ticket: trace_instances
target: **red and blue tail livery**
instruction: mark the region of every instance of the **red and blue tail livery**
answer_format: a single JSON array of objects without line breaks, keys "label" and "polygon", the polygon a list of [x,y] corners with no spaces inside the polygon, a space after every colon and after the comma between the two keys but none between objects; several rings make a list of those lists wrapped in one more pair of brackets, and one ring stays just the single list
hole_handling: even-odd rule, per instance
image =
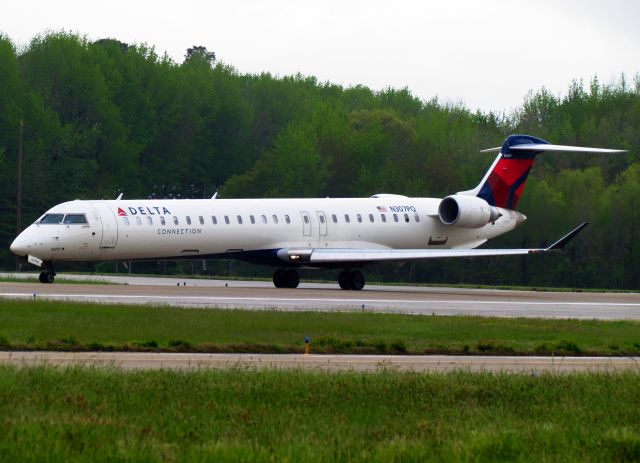
[{"label": "red and blue tail livery", "polygon": [[622,150],[615,150],[551,144],[545,140],[528,135],[516,134],[507,137],[501,147],[484,150],[481,152],[490,152],[499,151],[498,156],[480,183],[475,189],[458,193],[460,194],[476,196],[484,200],[491,206],[514,210],[515,209],[536,156],[541,153],[549,151],[605,153],[622,152]]},{"label": "red and blue tail livery", "polygon": [[500,154],[483,182],[477,195],[491,205],[508,209],[515,209],[536,156],[542,151],[536,150],[512,150],[511,146],[519,146],[549,144],[547,141],[527,135],[511,135],[504,142],[500,150]]}]

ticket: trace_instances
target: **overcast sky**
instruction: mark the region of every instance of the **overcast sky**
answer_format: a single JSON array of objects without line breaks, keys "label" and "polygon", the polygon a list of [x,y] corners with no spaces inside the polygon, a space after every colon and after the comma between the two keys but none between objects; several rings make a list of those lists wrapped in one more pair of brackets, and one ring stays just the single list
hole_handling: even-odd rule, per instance
[{"label": "overcast sky", "polygon": [[624,72],[630,82],[640,70],[640,2],[636,0],[472,0],[421,1],[401,0],[276,0],[170,1],[114,0],[95,2],[91,0],[2,1],[0,8],[0,31],[11,38],[19,48],[26,46],[33,36],[49,30],[65,30],[80,33],[92,40],[109,37],[129,43],[146,43],[154,46],[159,54],[166,52],[177,62],[182,62],[187,47],[202,45],[215,52],[219,60],[234,66],[240,72],[257,73],[266,71],[279,76],[300,73],[347,86],[361,84],[377,90],[389,87],[408,87],[413,94],[423,99],[438,97],[441,102],[462,102],[472,109],[507,111],[520,105],[528,91],[545,87],[555,94],[564,94],[572,79],[590,80],[596,73],[602,82],[613,82]]}]

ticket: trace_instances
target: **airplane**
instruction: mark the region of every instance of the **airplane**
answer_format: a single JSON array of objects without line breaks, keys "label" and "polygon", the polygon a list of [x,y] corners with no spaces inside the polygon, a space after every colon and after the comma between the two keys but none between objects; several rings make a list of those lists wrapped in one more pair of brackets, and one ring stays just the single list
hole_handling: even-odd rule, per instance
[{"label": "airplane", "polygon": [[488,240],[510,231],[523,223],[527,217],[515,209],[536,156],[547,151],[569,152],[620,153],[624,150],[555,145],[536,137],[516,134],[508,136],[502,146],[481,151],[499,153],[476,188],[440,198],[417,198],[394,194],[376,194],[368,198],[230,199],[179,199],[123,200],[121,195],[115,200],[75,200],[54,206],[21,233],[10,246],[11,251],[43,269],[39,276],[42,283],[52,283],[56,274],[54,268],[55,262],[203,259],[234,259],[274,266],[273,282],[276,288],[296,288],[299,284],[298,268],[343,268],[338,279],[339,287],[346,290],[361,290],[365,285],[365,278],[360,268],[375,262],[414,260],[419,259],[519,255],[560,250],[588,224],[583,223],[548,247],[527,249],[475,249]]}]

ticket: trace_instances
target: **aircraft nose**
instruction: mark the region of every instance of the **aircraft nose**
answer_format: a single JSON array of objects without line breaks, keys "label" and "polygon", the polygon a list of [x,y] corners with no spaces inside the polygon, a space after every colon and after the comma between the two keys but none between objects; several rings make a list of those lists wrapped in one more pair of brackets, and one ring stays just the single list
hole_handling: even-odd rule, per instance
[{"label": "aircraft nose", "polygon": [[28,254],[30,246],[29,246],[27,241],[23,235],[21,234],[14,240],[10,246],[11,252],[19,256],[24,256]]}]

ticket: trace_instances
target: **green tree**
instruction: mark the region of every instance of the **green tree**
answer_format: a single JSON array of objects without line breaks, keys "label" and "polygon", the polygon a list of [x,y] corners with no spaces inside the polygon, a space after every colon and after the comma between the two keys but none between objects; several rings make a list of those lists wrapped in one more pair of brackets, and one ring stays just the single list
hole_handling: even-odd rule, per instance
[{"label": "green tree", "polygon": [[255,196],[278,197],[316,197],[325,195],[328,188],[329,169],[330,163],[328,159],[322,157],[317,147],[317,137],[308,124],[290,124],[276,139],[273,149],[266,152],[251,171],[244,175],[230,178],[223,191],[224,195],[234,197],[250,197]]}]

